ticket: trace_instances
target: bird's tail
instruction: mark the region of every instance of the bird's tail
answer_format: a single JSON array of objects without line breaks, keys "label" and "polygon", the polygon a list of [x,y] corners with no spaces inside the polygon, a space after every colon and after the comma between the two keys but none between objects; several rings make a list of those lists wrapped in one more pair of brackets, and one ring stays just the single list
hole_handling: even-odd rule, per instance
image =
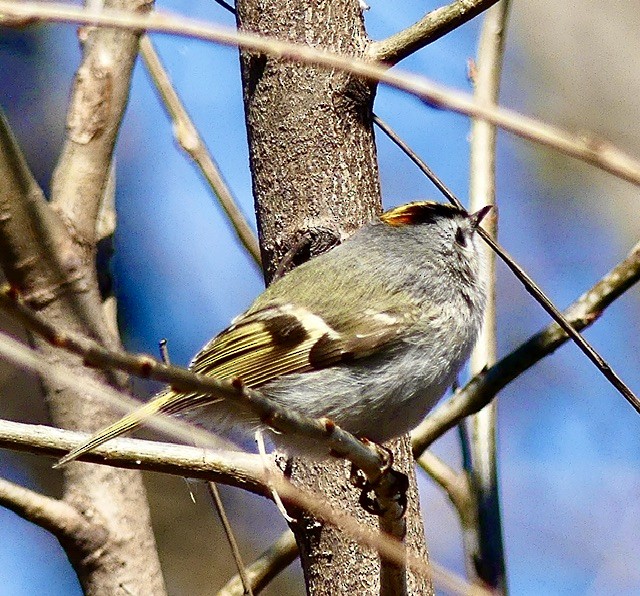
[{"label": "bird's tail", "polygon": [[177,402],[182,401],[183,395],[167,390],[144,405],[107,427],[99,431],[90,438],[86,442],[75,448],[53,465],[54,468],[58,468],[74,460],[101,445],[107,441],[122,435],[136,428],[147,419],[159,413],[172,413],[182,408],[176,408]]}]

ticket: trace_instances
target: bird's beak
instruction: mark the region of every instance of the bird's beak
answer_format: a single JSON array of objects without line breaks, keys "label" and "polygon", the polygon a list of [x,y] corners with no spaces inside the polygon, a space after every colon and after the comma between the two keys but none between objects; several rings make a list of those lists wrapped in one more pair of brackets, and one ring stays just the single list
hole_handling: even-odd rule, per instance
[{"label": "bird's beak", "polygon": [[469,217],[471,224],[474,229],[478,227],[486,215],[492,210],[493,206],[491,205],[486,205],[474,213],[469,215]]}]

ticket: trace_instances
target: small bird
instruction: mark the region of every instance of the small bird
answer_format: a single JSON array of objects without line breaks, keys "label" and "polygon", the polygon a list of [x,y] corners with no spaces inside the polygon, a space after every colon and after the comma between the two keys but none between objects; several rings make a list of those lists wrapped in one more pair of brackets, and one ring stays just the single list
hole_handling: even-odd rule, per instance
[{"label": "small bird", "polygon": [[[297,267],[268,287],[243,315],[203,347],[190,364],[191,371],[220,379],[237,379],[279,405],[311,418],[327,417],[355,436],[381,442],[403,435],[417,425],[450,386],[469,355],[482,325],[485,302],[484,265],[476,228],[492,207],[486,206],[473,214],[449,205],[420,201],[393,208],[362,227],[341,245]],[[258,429],[262,426],[251,413],[218,396],[183,393],[167,388],[145,405],[101,431],[60,460],[57,465],[67,463],[107,441],[133,429],[156,413],[180,414],[216,432],[237,425]],[[291,453],[317,455],[317,447],[280,434],[273,439],[280,448]]]}]

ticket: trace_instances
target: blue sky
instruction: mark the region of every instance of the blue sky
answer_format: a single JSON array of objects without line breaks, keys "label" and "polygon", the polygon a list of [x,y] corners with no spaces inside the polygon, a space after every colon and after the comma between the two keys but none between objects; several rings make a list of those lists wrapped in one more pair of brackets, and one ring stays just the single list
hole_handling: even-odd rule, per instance
[{"label": "blue sky", "polygon": [[[509,581],[513,594],[639,593],[640,577],[636,569],[640,486],[640,420],[573,345],[566,346],[505,389],[500,396],[499,448]],[[262,288],[262,278],[240,247],[196,169],[173,143],[170,126],[141,64],[135,70],[133,91],[117,150],[118,224],[114,265],[123,333],[129,348],[155,353],[158,338],[169,337],[173,361],[185,364],[199,347],[249,304]],[[497,180],[501,241],[561,307],[566,306],[624,256],[633,244],[628,213],[613,213],[605,220],[599,205],[620,187],[599,174],[594,184],[589,168],[500,133]],[[48,26],[11,33],[0,39],[0,101],[42,183],[46,185],[60,144],[70,80],[79,55],[72,27]],[[248,218],[253,221],[250,177],[236,51],[201,42],[153,36],[175,84]],[[397,130],[464,201],[467,195],[469,122],[464,117],[433,109],[398,91],[381,88],[374,109]],[[0,577],[9,578],[0,591],[10,596],[77,593],[77,582],[57,543],[40,530],[0,508]],[[640,389],[638,291],[632,288],[586,335],[633,388]],[[468,91],[467,58],[474,54],[479,24],[474,21],[402,63],[401,67]],[[510,106],[546,116],[535,93],[564,102],[556,80],[528,85],[545,68],[530,56],[519,32],[509,35],[503,99]],[[499,266],[498,301],[499,354],[504,355],[548,322],[546,316],[506,270]],[[439,198],[435,190],[397,149],[378,134],[380,169],[385,208],[414,199]],[[442,494],[424,479],[422,499],[432,558],[462,574],[458,525]],[[378,39],[414,21],[435,3],[374,2],[366,18],[370,36]],[[162,2],[161,7],[229,24],[233,21],[211,1],[195,0],[187,8],[179,2]],[[40,480],[14,456],[0,452],[0,474],[38,489]],[[454,437],[441,440],[435,450],[455,466],[460,458]]]}]

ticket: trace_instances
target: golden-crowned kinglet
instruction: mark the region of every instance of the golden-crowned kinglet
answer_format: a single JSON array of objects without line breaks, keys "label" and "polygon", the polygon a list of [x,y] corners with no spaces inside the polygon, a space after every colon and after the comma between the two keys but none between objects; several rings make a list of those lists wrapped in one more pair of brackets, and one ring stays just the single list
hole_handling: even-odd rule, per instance
[{"label": "golden-crowned kinglet", "polygon": [[[327,417],[352,434],[379,442],[402,435],[417,425],[450,385],[470,353],[482,323],[485,300],[483,263],[476,228],[490,209],[488,205],[472,215],[453,207],[432,202],[415,202],[392,209],[359,230],[339,246],[299,266],[267,288],[247,311],[197,353],[190,366],[191,370],[221,379],[241,379],[245,386],[259,390],[270,400],[312,418]],[[144,416],[134,413],[109,426],[60,461],[64,463],[137,426],[146,417],[158,412],[183,413],[203,426],[214,430],[239,422],[259,427],[258,422],[229,402],[212,395],[208,404],[202,395],[178,393],[168,387],[144,407]],[[280,435],[276,442],[287,450],[287,436]]]}]

